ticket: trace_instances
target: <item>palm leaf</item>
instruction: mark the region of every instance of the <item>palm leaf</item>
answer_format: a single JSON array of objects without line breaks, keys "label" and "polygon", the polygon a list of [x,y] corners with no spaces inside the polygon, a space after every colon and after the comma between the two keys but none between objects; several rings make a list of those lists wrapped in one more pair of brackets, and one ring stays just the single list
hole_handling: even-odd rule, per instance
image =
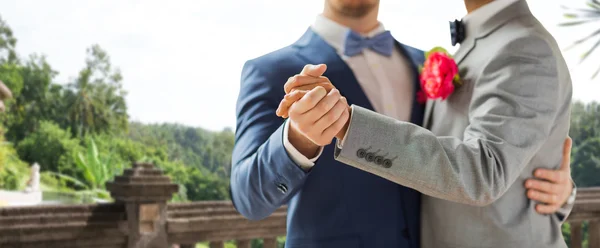
[{"label": "palm leaf", "polygon": [[572,21],[559,23],[558,25],[563,27],[570,26],[574,26],[588,23],[593,22],[600,21],[600,17],[598,18],[588,19],[584,20]]},{"label": "palm leaf", "polygon": [[[597,49],[600,45],[600,39],[598,39],[598,41],[587,51],[583,54],[582,54],[581,58],[580,63],[584,61],[587,57],[588,58],[591,53]],[[598,31],[600,32],[600,28]]]},{"label": "palm leaf", "polygon": [[586,3],[588,6],[592,8],[592,9],[576,8],[570,7],[563,5],[560,6],[563,10],[572,11],[586,12],[591,13],[596,13],[596,10],[595,12],[594,7],[592,7],[593,3]]},{"label": "palm leaf", "polygon": [[96,188],[100,184],[101,176],[101,169],[97,160],[98,153],[97,148],[94,143],[92,139],[89,139],[86,154],[86,161],[90,169],[94,176],[94,182],[93,187]]},{"label": "palm leaf", "polygon": [[103,186],[99,184],[103,184],[106,180],[107,174],[107,169],[105,164],[100,161],[98,150],[96,145],[94,139],[90,138],[91,155],[90,159],[92,159],[94,167],[95,167],[97,183],[96,188],[99,188]]},{"label": "palm leaf", "polygon": [[81,169],[85,180],[86,180],[91,187],[94,187],[96,184],[96,182],[92,169],[88,163],[83,155],[84,154],[78,153],[75,157],[75,163],[77,167]]},{"label": "palm leaf", "polygon": [[592,76],[592,78],[596,78],[600,73],[600,67],[599,67]]},{"label": "palm leaf", "polygon": [[576,46],[581,44],[596,36],[600,35],[600,29],[597,30],[589,35],[583,38],[576,41],[572,44],[566,48],[565,49],[565,50],[569,50]]},{"label": "palm leaf", "polygon": [[565,13],[564,12],[563,17],[568,19],[587,18],[596,18],[600,17],[600,13],[595,10],[589,10],[585,12],[578,10],[578,12],[573,12]]},{"label": "palm leaf", "polygon": [[[568,19],[575,19],[558,24],[559,26],[566,27],[575,26],[579,25],[592,23],[600,21],[600,2],[597,0],[592,0],[587,2],[587,9],[579,8],[571,8],[562,6],[567,12],[564,13],[564,17]],[[595,52],[600,45],[600,28],[597,28],[592,32],[588,35],[574,42],[563,50],[567,51],[586,42],[592,40],[597,41],[590,48],[581,55],[580,63],[584,62],[591,54]],[[594,72],[592,78],[595,78],[600,72],[600,68]]]},{"label": "palm leaf", "polygon": [[588,7],[598,10],[600,10],[600,2],[596,1],[591,1],[587,3],[586,3]]},{"label": "palm leaf", "polygon": [[73,183],[73,184],[81,187],[85,189],[89,189],[90,187],[83,182],[73,177],[59,173],[48,171],[42,173],[47,174],[48,174],[56,177],[67,182]]}]

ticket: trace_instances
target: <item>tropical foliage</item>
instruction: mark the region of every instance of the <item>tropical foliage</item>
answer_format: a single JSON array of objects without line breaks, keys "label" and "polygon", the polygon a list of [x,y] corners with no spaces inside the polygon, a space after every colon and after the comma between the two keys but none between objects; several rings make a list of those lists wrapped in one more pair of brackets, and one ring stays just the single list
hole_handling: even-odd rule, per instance
[{"label": "tropical foliage", "polygon": [[[585,51],[581,56],[581,62],[585,61],[600,45],[600,0],[587,0],[586,7],[588,8],[581,8],[563,7],[565,11],[564,16],[567,20],[559,25],[567,27],[586,25],[591,28],[591,32],[587,35],[577,40],[571,45],[564,50],[568,50],[578,46],[584,46],[587,41],[591,42],[590,46]],[[592,77],[595,78],[600,72],[600,66],[593,74]]]},{"label": "tropical foliage", "polygon": [[22,189],[29,177],[29,165],[37,162],[41,165],[43,190],[76,196],[87,200],[110,199],[104,184],[136,161],[152,161],[167,172],[182,187],[174,199],[178,201],[197,200],[223,200],[228,198],[228,174],[233,144],[233,132],[228,129],[221,132],[214,132],[174,124],[148,125],[140,123],[130,123],[127,112],[126,94],[122,86],[122,77],[118,68],[112,66],[110,56],[99,45],[92,45],[86,52],[87,56],[78,75],[71,82],[56,82],[55,76],[59,73],[52,68],[43,55],[33,55],[23,58],[18,56],[16,49],[17,41],[7,23],[0,19],[0,79],[13,91],[13,98],[6,103],[7,111],[0,115],[0,121],[4,127],[0,127],[0,189]]},{"label": "tropical foliage", "polygon": [[[105,189],[105,183],[136,161],[148,161],[156,164],[181,186],[173,201],[228,200],[228,182],[234,138],[231,128],[216,132],[175,124],[145,124],[130,121],[127,113],[126,94],[122,86],[123,78],[119,70],[112,65],[108,53],[96,44],[87,49],[87,57],[79,74],[71,82],[57,82],[54,77],[59,73],[54,70],[43,55],[18,56],[16,49],[17,40],[4,20],[0,20],[0,78],[12,91],[14,97],[6,103],[8,112],[0,114],[0,189],[22,189],[29,176],[29,165],[36,162],[41,165],[43,190],[75,195],[91,200],[110,199]],[[571,129],[570,134],[574,141],[572,160],[573,178],[579,187],[600,186],[600,157],[600,105],[596,103],[577,103],[573,104]],[[600,6],[597,0],[589,2],[589,9],[571,9],[575,14],[566,16],[574,20],[563,25],[576,25],[600,20]],[[586,59],[600,43],[600,29],[596,29],[588,39],[598,39],[596,44],[581,58]],[[252,247],[259,247],[261,243],[255,242]],[[564,237],[569,238],[568,228]],[[579,40],[576,45],[584,43]]]}]

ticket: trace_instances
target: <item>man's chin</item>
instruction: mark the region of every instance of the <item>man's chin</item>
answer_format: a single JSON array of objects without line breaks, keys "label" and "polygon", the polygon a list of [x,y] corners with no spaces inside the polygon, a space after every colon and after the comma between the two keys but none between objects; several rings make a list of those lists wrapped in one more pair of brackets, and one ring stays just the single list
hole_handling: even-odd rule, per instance
[{"label": "man's chin", "polygon": [[344,16],[355,18],[361,18],[365,16],[369,13],[370,9],[346,9],[348,8],[339,11]]},{"label": "man's chin", "polygon": [[360,18],[365,16],[375,9],[377,6],[379,1],[366,1],[356,2],[332,1],[330,3],[338,13],[344,16],[356,18]]}]

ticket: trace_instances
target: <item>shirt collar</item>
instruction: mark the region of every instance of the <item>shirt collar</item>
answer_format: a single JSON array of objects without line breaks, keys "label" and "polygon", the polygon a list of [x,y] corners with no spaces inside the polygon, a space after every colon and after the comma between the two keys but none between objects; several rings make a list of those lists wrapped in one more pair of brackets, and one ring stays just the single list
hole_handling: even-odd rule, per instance
[{"label": "shirt collar", "polygon": [[[314,32],[323,38],[323,40],[333,47],[339,52],[343,52],[344,46],[344,42],[346,38],[347,33],[350,29],[347,27],[337,23],[322,15],[318,15],[315,20],[311,27]],[[386,31],[383,24],[379,23],[379,26],[365,35],[362,36],[369,37],[373,37],[377,35]]]}]

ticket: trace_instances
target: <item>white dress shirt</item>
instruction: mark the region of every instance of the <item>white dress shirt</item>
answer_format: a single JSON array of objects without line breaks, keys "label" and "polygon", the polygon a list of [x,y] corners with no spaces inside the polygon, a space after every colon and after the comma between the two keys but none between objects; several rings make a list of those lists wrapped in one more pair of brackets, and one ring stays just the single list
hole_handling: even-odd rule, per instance
[{"label": "white dress shirt", "polygon": [[[396,46],[391,56],[387,57],[367,48],[361,53],[355,56],[349,57],[344,55],[344,41],[349,28],[341,25],[319,14],[311,27],[314,32],[335,49],[344,62],[349,66],[375,111],[402,121],[409,121],[414,97],[413,92],[413,77],[410,65],[407,59],[402,55]],[[300,153],[289,141],[288,136],[289,122],[285,122],[283,142],[286,150],[294,162],[305,170],[310,170],[320,155],[321,155],[322,149],[315,158],[310,159]],[[381,23],[377,28],[363,36],[372,37],[386,31]],[[344,82],[333,82],[331,83],[338,84]]]}]

